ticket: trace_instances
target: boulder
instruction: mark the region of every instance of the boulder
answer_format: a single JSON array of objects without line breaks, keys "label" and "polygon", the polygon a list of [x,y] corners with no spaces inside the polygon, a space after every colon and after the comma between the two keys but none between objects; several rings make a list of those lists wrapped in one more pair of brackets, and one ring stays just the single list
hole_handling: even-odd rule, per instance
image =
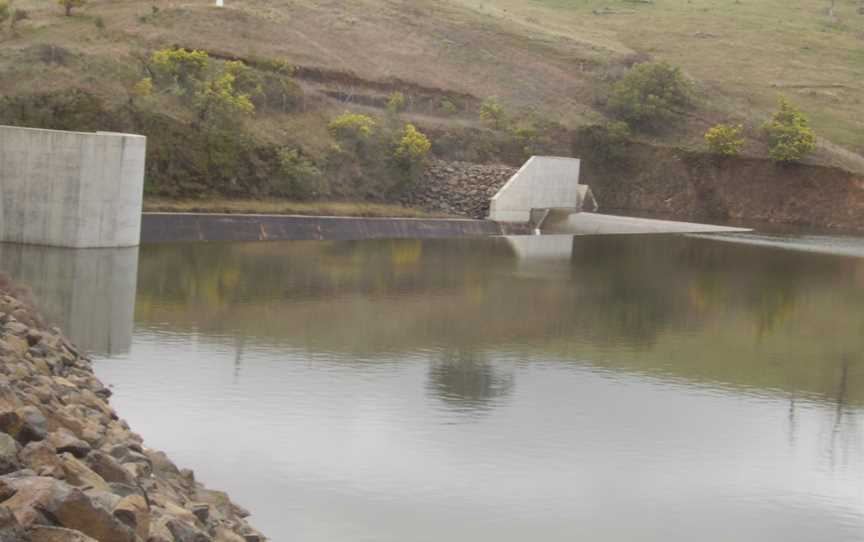
[{"label": "boulder", "polygon": [[150,526],[150,515],[149,508],[145,499],[139,495],[129,495],[121,500],[115,507],[112,514],[119,520],[131,528],[145,541],[149,536]]},{"label": "boulder", "polygon": [[21,421],[16,438],[23,445],[35,441],[40,441],[46,438],[47,434],[47,421],[45,417],[39,409],[33,406],[26,406],[20,408],[16,411]]},{"label": "boulder", "polygon": [[16,440],[6,433],[0,433],[0,475],[8,474],[20,468],[20,462],[18,458],[18,453],[21,447]]},{"label": "boulder", "polygon": [[104,479],[82,462],[69,453],[61,453],[59,457],[61,465],[65,472],[65,479],[70,485],[85,488],[91,488],[105,492],[110,492],[110,487]]},{"label": "boulder", "polygon": [[61,478],[65,477],[65,472],[59,459],[55,448],[47,441],[42,441],[38,442],[32,442],[25,446],[19,454],[22,464],[42,475],[52,476],[57,478]]},{"label": "boulder", "polygon": [[136,486],[135,478],[130,471],[112,456],[99,450],[93,450],[86,458],[86,462],[92,470],[101,476],[106,482],[123,484],[127,486]]},{"label": "boulder", "polygon": [[164,524],[173,537],[175,542],[211,542],[211,537],[196,527],[177,518],[170,518]]},{"label": "boulder", "polygon": [[51,433],[48,437],[49,441],[59,453],[70,453],[77,458],[84,458],[91,451],[91,446],[86,442],[78,438],[67,429],[62,428],[57,431]]},{"label": "boulder", "polygon": [[29,532],[31,542],[100,542],[86,535],[79,531],[65,528],[39,525],[31,528]]},{"label": "boulder", "polygon": [[117,519],[107,510],[93,501],[89,496],[79,489],[53,478],[36,476],[14,477],[5,477],[16,490],[15,494],[3,504],[11,509],[20,524],[24,526],[55,524],[68,529],[77,530],[101,542],[142,542],[135,532]]},{"label": "boulder", "polygon": [[23,542],[31,540],[26,533],[15,517],[10,509],[4,506],[0,506],[0,542]]}]

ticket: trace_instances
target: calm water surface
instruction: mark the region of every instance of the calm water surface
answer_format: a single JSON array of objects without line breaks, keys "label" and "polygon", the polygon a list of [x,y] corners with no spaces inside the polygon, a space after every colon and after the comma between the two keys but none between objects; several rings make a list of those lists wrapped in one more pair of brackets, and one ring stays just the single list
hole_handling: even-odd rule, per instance
[{"label": "calm water surface", "polygon": [[224,489],[254,513],[253,522],[276,541],[626,541],[861,541],[864,537],[864,257],[819,254],[686,237],[549,237],[510,241],[506,239],[169,245],[144,246],[137,256],[138,276],[134,328],[128,353],[103,356],[96,366],[100,377],[115,388],[114,405],[151,446],[163,449],[211,487]]}]

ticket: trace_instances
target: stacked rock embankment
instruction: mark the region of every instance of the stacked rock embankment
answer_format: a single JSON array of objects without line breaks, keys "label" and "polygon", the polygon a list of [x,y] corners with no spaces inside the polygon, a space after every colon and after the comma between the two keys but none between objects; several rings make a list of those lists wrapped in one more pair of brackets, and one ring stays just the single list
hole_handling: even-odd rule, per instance
[{"label": "stacked rock embankment", "polygon": [[243,519],[249,514],[221,492],[206,489],[196,481],[192,471],[176,467],[164,453],[144,447],[141,437],[130,430],[107,402],[111,393],[94,375],[89,358],[81,354],[56,328],[48,329],[21,294],[0,283],[0,542],[258,542],[266,539]]},{"label": "stacked rock embankment", "polygon": [[507,165],[489,165],[460,162],[433,161],[429,164],[412,189],[402,200],[403,204],[421,208],[427,211],[461,216],[477,219],[483,219],[487,217],[490,200],[518,169]]}]

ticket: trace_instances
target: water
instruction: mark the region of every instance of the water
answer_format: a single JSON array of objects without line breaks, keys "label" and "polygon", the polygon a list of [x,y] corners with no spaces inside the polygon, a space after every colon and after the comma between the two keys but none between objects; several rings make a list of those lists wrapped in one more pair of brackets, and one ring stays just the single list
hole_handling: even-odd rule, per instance
[{"label": "water", "polygon": [[163,449],[179,464],[192,467],[207,485],[225,490],[254,513],[253,523],[277,541],[573,541],[861,541],[864,537],[864,258],[790,250],[796,242],[774,237],[772,247],[688,237],[585,237],[544,236],[515,239],[158,245],[140,248],[136,303],[128,352],[101,355],[97,374],[115,389],[114,405],[151,446]]}]

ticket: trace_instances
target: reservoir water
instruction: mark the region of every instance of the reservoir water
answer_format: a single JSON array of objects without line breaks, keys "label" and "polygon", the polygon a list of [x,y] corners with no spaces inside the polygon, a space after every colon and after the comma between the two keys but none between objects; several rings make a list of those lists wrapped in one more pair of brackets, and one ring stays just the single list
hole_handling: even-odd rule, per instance
[{"label": "reservoir water", "polygon": [[113,405],[150,446],[161,449],[210,487],[222,489],[254,513],[253,523],[276,541],[344,542],[435,541],[623,541],[850,542],[864,540],[864,258],[845,248],[836,254],[789,250],[781,237],[756,241],[656,236],[542,238],[150,245],[138,251],[134,318],[127,343],[115,337],[98,357],[97,374],[114,389]]}]

